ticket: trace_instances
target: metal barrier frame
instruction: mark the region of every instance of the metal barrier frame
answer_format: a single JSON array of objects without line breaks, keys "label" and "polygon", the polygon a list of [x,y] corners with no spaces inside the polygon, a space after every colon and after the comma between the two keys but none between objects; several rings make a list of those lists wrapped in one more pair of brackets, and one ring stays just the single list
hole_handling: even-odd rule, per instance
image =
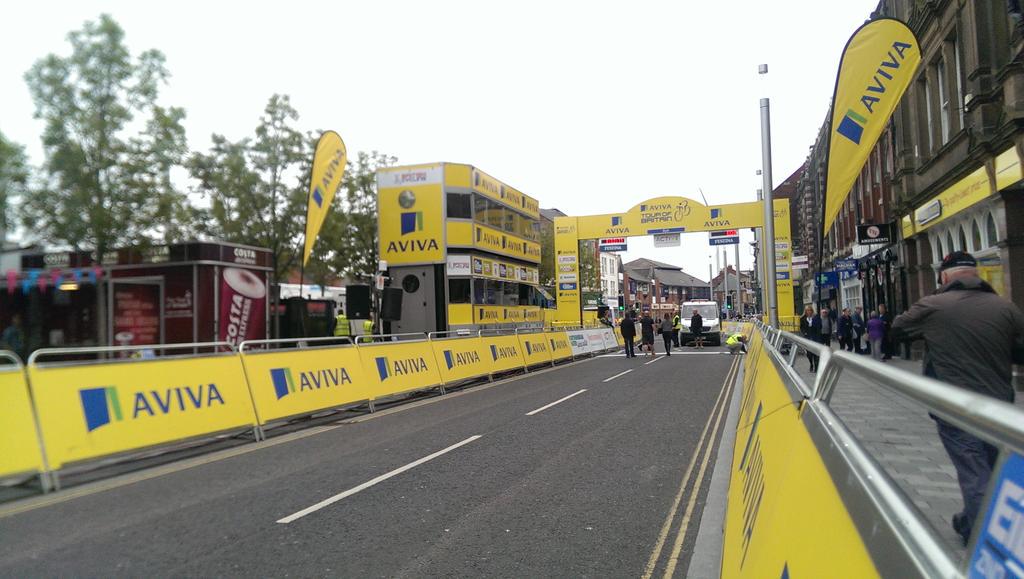
[{"label": "metal barrier frame", "polygon": [[[247,340],[238,344],[237,349],[238,353],[244,353],[247,347],[255,345],[266,345],[296,343],[300,349],[318,349],[342,346],[354,346],[355,343],[350,336],[335,336],[333,337],[296,338],[260,339],[262,340]],[[308,347],[304,344],[311,343],[326,343],[329,342],[337,342],[339,343],[323,346],[318,346]],[[278,352],[278,350],[264,350],[265,353],[274,352]],[[254,353],[260,353],[255,350],[250,350]]]},{"label": "metal barrier frame", "polygon": [[[38,413],[34,401],[34,397],[30,397],[30,406],[36,438],[36,443],[40,450],[42,469],[39,473],[34,473],[39,479],[41,489],[44,494],[59,488],[59,480],[51,472],[45,446],[43,440]],[[0,373],[22,373],[26,387],[31,395],[31,390],[25,370],[25,365],[17,354],[8,350],[0,350],[0,360],[10,361],[9,365],[0,366]],[[10,477],[24,476],[30,472],[10,473]]]},{"label": "metal barrier frame", "polygon": [[62,354],[95,354],[121,352],[130,352],[152,350],[193,349],[215,347],[226,347],[228,351],[203,354],[188,354],[150,358],[115,358],[107,360],[82,360],[47,363],[46,366],[65,365],[83,365],[99,363],[116,363],[145,362],[165,360],[188,356],[195,357],[218,356],[229,354],[237,354],[237,348],[231,343],[224,341],[200,342],[153,345],[117,346],[72,347],[58,348],[44,348],[34,351],[29,357],[25,366],[41,366],[38,359],[48,356]]},{"label": "metal barrier frame", "polygon": [[[845,352],[833,352],[822,344],[758,323],[757,327],[763,334],[767,352],[785,382],[791,382],[802,399],[801,417],[825,464],[856,527],[877,566],[893,576],[957,577],[969,560],[960,565],[949,555],[945,542],[889,474],[830,407],[831,396],[843,371],[858,374],[889,390],[910,398],[958,426],[971,430],[1002,448],[1024,449],[1024,428],[1020,411],[1011,405],[927,378],[860,358]],[[820,356],[814,387],[810,389],[792,368],[800,349]],[[781,346],[790,344],[790,354],[782,354]]]}]

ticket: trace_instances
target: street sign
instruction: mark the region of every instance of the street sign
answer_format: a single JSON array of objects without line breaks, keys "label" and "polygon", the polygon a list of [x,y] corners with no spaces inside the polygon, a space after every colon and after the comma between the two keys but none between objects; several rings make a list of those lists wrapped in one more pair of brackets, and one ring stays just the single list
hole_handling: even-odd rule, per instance
[{"label": "street sign", "polygon": [[663,233],[663,234],[654,234],[654,247],[658,248],[669,247],[677,247],[681,245],[681,238],[679,233]]},{"label": "street sign", "polygon": [[991,493],[983,522],[978,530],[968,572],[970,578],[1017,577],[1024,575],[1024,543],[1021,539],[1024,528],[1024,457],[1016,453],[1011,453],[1000,469]]},{"label": "street sign", "polygon": [[886,244],[891,243],[895,240],[894,225],[887,222],[884,224],[857,225],[857,242],[860,244]]},{"label": "street sign", "polygon": [[603,238],[599,240],[599,251],[604,252],[618,252],[627,250],[627,243],[625,237],[618,237],[616,238]]},{"label": "street sign", "polygon": [[819,274],[816,280],[821,289],[833,289],[837,288],[839,284],[838,275],[836,271],[826,271]]},{"label": "street sign", "polygon": [[857,270],[858,264],[856,259],[838,259],[834,261],[834,270],[842,272],[851,272]]},{"label": "street sign", "polygon": [[726,245],[739,244],[739,239],[738,230],[724,230],[722,231],[713,231],[709,232],[709,245],[712,246]]}]

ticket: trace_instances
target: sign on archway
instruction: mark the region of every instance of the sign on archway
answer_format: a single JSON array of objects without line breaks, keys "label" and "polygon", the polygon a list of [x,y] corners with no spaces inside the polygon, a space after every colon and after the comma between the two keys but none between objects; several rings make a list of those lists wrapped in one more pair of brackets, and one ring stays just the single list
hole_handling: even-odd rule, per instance
[{"label": "sign on archway", "polygon": [[[555,217],[555,248],[556,270],[565,274],[558,280],[556,320],[560,322],[579,323],[582,319],[579,268],[579,240],[615,237],[621,238],[662,234],[715,231],[727,229],[760,228],[764,225],[763,204],[759,202],[706,206],[686,197],[659,197],[642,202],[625,212],[582,217]],[[773,202],[774,216],[778,313],[780,320],[794,315],[793,291],[791,277],[791,238],[788,200],[782,199]]]}]

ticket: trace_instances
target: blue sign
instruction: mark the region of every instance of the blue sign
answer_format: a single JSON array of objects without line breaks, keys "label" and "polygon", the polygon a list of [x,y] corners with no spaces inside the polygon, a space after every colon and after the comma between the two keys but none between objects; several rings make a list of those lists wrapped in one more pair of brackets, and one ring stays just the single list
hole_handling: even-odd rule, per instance
[{"label": "blue sign", "polygon": [[614,245],[600,245],[598,249],[602,252],[621,252],[627,250],[627,244],[616,244]]},{"label": "blue sign", "polygon": [[577,284],[575,283],[560,283],[559,285],[559,289],[565,291],[569,291],[576,290],[577,288]]},{"label": "blue sign", "polygon": [[1016,453],[1011,453],[998,474],[982,525],[976,531],[977,537],[968,572],[970,578],[988,579],[995,577],[1024,577],[1024,502],[1024,457]]},{"label": "blue sign", "polygon": [[821,289],[834,289],[838,287],[839,283],[837,271],[826,271],[818,274],[816,281]]},{"label": "blue sign", "polygon": [[776,280],[778,281],[785,280],[789,280],[790,278],[790,272],[781,272],[777,271],[776,274]]},{"label": "blue sign", "polygon": [[649,229],[645,232],[649,235],[657,234],[678,232],[680,233],[685,232],[685,227],[673,227],[671,228]]},{"label": "blue sign", "polygon": [[852,271],[856,271],[858,266],[857,259],[840,259],[834,261],[834,269],[841,272]]},{"label": "blue sign", "polygon": [[739,237],[709,237],[709,245],[712,246],[739,244]]}]

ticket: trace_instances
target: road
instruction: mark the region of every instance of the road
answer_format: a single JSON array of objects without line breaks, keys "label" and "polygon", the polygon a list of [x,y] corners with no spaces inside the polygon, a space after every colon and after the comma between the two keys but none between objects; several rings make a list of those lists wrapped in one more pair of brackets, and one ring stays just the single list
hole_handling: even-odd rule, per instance
[{"label": "road", "polygon": [[317,576],[376,577],[470,576],[507,577],[592,577],[683,576],[700,517],[704,489],[692,480],[710,478],[709,448],[724,401],[723,386],[739,358],[709,351],[648,359],[604,356],[405,406],[262,445],[255,444],[159,476],[131,475],[72,498],[58,493],[32,503],[0,505],[0,576]]}]

